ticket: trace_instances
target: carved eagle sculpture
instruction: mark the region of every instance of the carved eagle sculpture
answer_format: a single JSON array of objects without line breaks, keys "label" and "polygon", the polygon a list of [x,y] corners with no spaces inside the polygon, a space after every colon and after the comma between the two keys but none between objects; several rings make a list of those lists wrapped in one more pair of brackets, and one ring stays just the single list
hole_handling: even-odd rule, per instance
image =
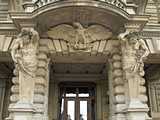
[{"label": "carved eagle sculpture", "polygon": [[71,46],[75,49],[78,50],[84,50],[90,47],[92,44],[93,43],[97,41],[107,40],[112,37],[112,32],[108,29],[100,25],[92,25],[87,28],[84,28],[80,23],[76,22],[74,22],[73,25],[63,24],[57,26],[52,28],[47,32],[48,36],[52,38],[54,40],[63,40],[65,41]]}]

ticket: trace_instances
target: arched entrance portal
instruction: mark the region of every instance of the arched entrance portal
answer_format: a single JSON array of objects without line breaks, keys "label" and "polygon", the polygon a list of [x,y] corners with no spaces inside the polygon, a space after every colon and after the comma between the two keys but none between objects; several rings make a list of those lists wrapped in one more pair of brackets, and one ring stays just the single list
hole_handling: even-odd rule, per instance
[{"label": "arched entrance portal", "polygon": [[[28,116],[28,120],[32,118],[37,119],[52,119],[59,120],[63,118],[66,119],[74,119],[79,120],[83,117],[88,120],[93,119],[115,120],[122,119],[130,119],[134,120],[137,119],[146,120],[147,112],[148,111],[146,95],[144,89],[145,79],[143,78],[144,74],[144,69],[143,58],[148,55],[147,47],[143,41],[139,36],[137,32],[131,32],[119,40],[114,33],[114,36],[110,29],[100,25],[95,24],[86,27],[81,24],[76,22],[71,24],[62,24],[52,28],[39,38],[39,34],[32,28],[26,28],[22,29],[21,33],[18,37],[13,45],[12,52],[12,58],[17,65],[15,69],[15,77],[12,79],[16,81],[13,87],[18,87],[20,92],[14,92],[19,98],[12,102],[10,107],[11,117],[13,116],[15,120],[20,120],[16,117],[25,117],[27,107]],[[89,93],[89,96],[85,99],[78,95]],[[76,95],[73,97],[67,97],[68,93]],[[81,110],[81,102],[84,106],[84,111]],[[70,87],[65,86],[65,84],[70,84]],[[24,89],[27,83],[28,89]],[[87,82],[91,84],[86,87]],[[92,84],[95,84],[95,87],[91,87]],[[27,38],[27,42],[23,41]],[[20,43],[24,43],[22,47]],[[60,87],[62,83],[64,87]],[[76,83],[77,85],[72,84],[70,83]],[[24,111],[21,110],[24,106]],[[63,103],[65,106],[61,107]],[[82,84],[82,88],[79,86]]]},{"label": "arched entrance portal", "polygon": [[109,120],[109,89],[108,70],[107,64],[109,59],[110,49],[112,49],[112,45],[118,43],[116,39],[114,42],[109,41],[112,37],[112,33],[109,29],[104,27],[100,25],[91,25],[86,27],[79,23],[74,23],[70,24],[62,24],[52,28],[46,33],[49,37],[48,41],[50,41],[50,45],[53,45],[55,48],[56,53],[51,53],[51,62],[49,88],[49,115],[50,119],[61,120],[95,120],[100,119]]}]

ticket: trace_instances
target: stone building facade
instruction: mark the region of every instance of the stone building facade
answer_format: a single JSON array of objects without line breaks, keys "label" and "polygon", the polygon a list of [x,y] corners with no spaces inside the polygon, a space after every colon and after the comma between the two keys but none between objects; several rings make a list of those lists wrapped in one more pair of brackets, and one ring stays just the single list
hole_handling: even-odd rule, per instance
[{"label": "stone building facade", "polygon": [[160,42],[160,0],[0,0],[0,120],[152,120],[160,120]]}]

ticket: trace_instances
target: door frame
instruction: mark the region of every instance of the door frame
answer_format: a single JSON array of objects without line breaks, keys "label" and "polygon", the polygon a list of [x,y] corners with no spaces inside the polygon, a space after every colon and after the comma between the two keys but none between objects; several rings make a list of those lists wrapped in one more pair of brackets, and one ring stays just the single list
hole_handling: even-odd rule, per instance
[{"label": "door frame", "polygon": [[[67,119],[67,101],[75,101],[75,117],[76,119],[74,120],[80,120],[80,117],[77,116],[80,116],[80,101],[87,101],[87,120],[93,120],[92,117],[92,101],[94,101],[94,113],[96,110],[95,111],[96,107],[95,109],[96,105],[96,84],[92,83],[89,83],[85,82],[87,83],[81,82],[83,83],[79,82],[67,82],[63,83],[60,83],[59,85],[59,89],[64,88],[64,89],[67,88],[76,88],[76,93],[75,91],[76,96],[74,97],[67,97],[65,92],[64,96],[60,95],[63,93],[60,92],[59,100],[65,99],[64,100],[64,108],[63,108],[65,112],[64,115],[65,119]],[[88,87],[89,88],[88,90],[93,91],[91,90],[90,89],[93,89],[94,93],[94,96],[82,97],[79,96],[79,92],[80,93],[78,89],[83,88],[83,87],[86,88]],[[60,118],[61,111],[61,107],[60,105],[59,117]],[[95,119],[95,116],[94,117]]]}]

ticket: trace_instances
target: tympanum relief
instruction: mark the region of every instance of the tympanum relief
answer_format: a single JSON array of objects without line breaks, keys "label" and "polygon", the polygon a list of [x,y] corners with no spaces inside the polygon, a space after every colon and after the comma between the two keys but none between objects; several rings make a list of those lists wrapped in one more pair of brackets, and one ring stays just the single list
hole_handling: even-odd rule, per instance
[{"label": "tympanum relief", "polygon": [[20,97],[19,101],[27,102],[32,103],[33,97],[34,83],[34,79],[36,76],[37,65],[38,61],[37,58],[38,46],[39,36],[37,32],[32,28],[22,28],[21,32],[15,40],[11,51],[12,58],[14,62],[16,67],[16,71],[18,72],[19,86],[20,91],[19,96]]},{"label": "tympanum relief", "polygon": [[75,22],[71,25],[67,24],[62,24],[52,28],[47,32],[48,36],[54,40],[58,40],[65,41],[67,44],[68,48],[73,49],[75,51],[84,51],[89,50],[93,47],[93,43],[97,41],[100,41],[107,40],[112,37],[112,32],[108,29],[102,26],[98,25],[92,25],[88,27],[85,28],[81,23]]}]

